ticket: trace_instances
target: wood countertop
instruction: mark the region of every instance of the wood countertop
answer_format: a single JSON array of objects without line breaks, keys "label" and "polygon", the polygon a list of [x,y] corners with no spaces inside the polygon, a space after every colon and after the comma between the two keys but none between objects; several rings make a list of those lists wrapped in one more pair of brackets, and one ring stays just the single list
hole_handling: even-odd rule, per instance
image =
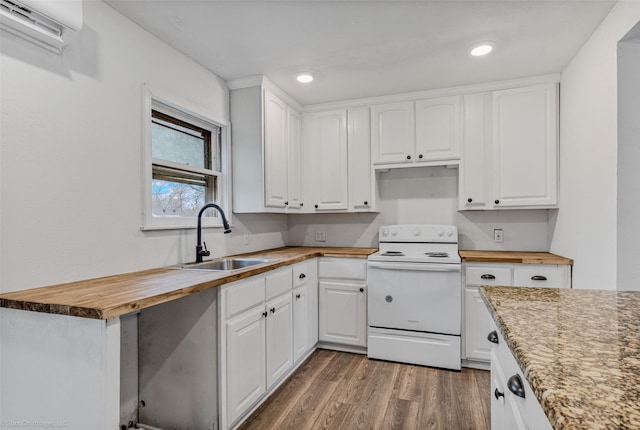
[{"label": "wood countertop", "polygon": [[573,260],[554,254],[546,252],[531,252],[509,251],[496,251],[474,250],[459,250],[459,254],[463,262],[483,262],[506,263],[537,264],[566,265],[573,265]]},{"label": "wood countertop", "polygon": [[233,257],[250,257],[270,259],[275,261],[229,272],[183,270],[169,267],[148,270],[13,292],[0,294],[0,307],[89,318],[98,319],[106,319],[119,316],[183,297],[228,283],[270,271],[274,269],[318,257],[334,257],[365,258],[378,250],[373,248],[298,247],[287,247],[238,255]]},{"label": "wood countertop", "polygon": [[554,429],[590,430],[597,429],[640,429],[640,421],[640,292],[630,291],[593,290],[517,287],[495,287],[481,286],[481,296],[542,408]]}]

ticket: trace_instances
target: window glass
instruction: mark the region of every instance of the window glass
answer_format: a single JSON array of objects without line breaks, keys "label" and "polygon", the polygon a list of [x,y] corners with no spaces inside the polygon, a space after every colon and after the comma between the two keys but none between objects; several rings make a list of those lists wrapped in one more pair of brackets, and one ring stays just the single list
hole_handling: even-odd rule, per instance
[{"label": "window glass", "polygon": [[211,142],[211,131],[203,129],[171,117],[154,110],[152,114],[152,157],[190,166],[205,168],[210,168],[211,164],[210,150]]}]

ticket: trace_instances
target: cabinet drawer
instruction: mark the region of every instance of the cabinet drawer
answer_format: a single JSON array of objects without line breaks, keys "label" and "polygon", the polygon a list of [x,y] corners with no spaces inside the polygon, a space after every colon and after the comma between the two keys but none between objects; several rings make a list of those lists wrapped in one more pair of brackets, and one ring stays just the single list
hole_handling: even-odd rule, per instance
[{"label": "cabinet drawer", "polygon": [[518,286],[544,287],[555,288],[570,288],[569,275],[569,266],[528,265],[521,266],[516,266],[514,270],[514,281],[513,285]]},{"label": "cabinet drawer", "polygon": [[228,318],[240,312],[262,303],[265,301],[265,279],[262,275],[254,279],[250,279],[241,281],[225,290],[226,298],[226,317]]},{"label": "cabinet drawer", "polygon": [[507,286],[511,285],[511,267],[484,266],[466,267],[466,285],[498,285]]},{"label": "cabinet drawer", "polygon": [[293,288],[297,288],[306,284],[308,281],[312,273],[310,263],[304,262],[306,263],[300,263],[294,266],[292,270],[293,270]]},{"label": "cabinet drawer", "polygon": [[321,258],[319,264],[319,278],[326,278],[349,279],[358,280],[366,280],[366,267],[367,260],[363,259],[347,258]]},{"label": "cabinet drawer", "polygon": [[266,276],[266,300],[269,300],[291,290],[293,285],[292,278],[292,269],[288,268],[283,270],[272,273]]}]

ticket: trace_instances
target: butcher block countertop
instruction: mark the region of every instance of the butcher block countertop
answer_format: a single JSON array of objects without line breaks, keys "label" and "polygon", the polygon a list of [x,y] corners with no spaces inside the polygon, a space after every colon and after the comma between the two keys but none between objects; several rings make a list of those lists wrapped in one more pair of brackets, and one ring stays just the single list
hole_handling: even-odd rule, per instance
[{"label": "butcher block countertop", "polygon": [[513,287],[480,287],[481,295],[504,338],[554,429],[590,430],[595,429],[639,429],[640,423],[640,292]]},{"label": "butcher block countertop", "polygon": [[546,252],[531,252],[509,251],[495,251],[473,250],[459,250],[460,258],[465,262],[483,262],[506,263],[539,264],[562,265],[573,265],[573,260],[554,254]]},{"label": "butcher block countertop", "polygon": [[270,271],[274,269],[318,257],[336,257],[365,258],[378,250],[373,248],[296,247],[287,247],[233,256],[271,259],[275,261],[229,272],[182,270],[171,268],[161,268],[51,286],[7,293],[0,295],[0,307],[97,319],[106,319],[119,316],[183,297],[228,283]]}]

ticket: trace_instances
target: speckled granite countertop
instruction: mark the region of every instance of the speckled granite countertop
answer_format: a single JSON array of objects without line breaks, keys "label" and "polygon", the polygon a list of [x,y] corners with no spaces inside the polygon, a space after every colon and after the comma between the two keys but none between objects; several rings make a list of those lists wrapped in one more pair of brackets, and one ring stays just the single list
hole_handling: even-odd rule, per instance
[{"label": "speckled granite countertop", "polygon": [[640,292],[511,287],[480,287],[481,295],[553,427],[557,429],[640,429]]}]

